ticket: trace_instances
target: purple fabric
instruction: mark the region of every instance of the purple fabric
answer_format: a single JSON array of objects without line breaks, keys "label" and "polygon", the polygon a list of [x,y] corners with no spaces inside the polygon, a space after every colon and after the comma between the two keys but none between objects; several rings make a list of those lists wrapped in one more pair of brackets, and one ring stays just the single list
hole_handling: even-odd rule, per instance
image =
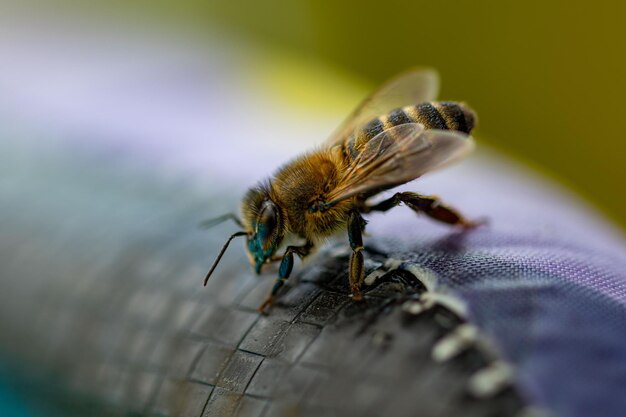
[{"label": "purple fabric", "polygon": [[524,178],[514,167],[507,167],[477,158],[463,166],[424,180],[421,185],[443,196],[454,196],[454,204],[474,216],[487,215],[489,225],[465,234],[446,234],[440,226],[415,219],[407,209],[381,220],[372,217],[369,230],[374,237],[384,236],[381,248],[393,248],[402,253],[411,253],[415,261],[430,268],[468,303],[472,320],[495,340],[507,359],[516,365],[518,378],[530,401],[562,416],[623,415],[626,411],[626,397],[622,394],[626,383],[626,259],[623,241],[611,227],[596,220],[580,202],[540,180]]}]

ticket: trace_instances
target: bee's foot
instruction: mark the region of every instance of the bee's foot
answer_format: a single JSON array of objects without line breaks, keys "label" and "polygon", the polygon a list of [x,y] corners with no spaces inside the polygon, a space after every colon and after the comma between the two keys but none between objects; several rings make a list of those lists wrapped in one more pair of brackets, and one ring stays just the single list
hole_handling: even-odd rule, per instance
[{"label": "bee's foot", "polygon": [[269,312],[275,301],[275,297],[273,296],[269,296],[257,310],[261,314],[265,315],[269,314]]},{"label": "bee's foot", "polygon": [[363,296],[361,291],[359,290],[353,290],[351,296],[352,300],[358,302],[359,302],[363,300]]},{"label": "bee's foot", "polygon": [[487,224],[488,223],[488,219],[484,217],[478,219],[474,221],[465,220],[459,224],[463,229],[468,230],[474,229]]}]

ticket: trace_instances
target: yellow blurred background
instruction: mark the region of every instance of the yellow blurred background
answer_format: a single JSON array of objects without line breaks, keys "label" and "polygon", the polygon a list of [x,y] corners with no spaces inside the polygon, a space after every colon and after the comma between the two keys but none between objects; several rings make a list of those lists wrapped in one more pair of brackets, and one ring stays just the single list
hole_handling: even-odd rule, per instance
[{"label": "yellow blurred background", "polygon": [[[626,136],[623,132],[626,52],[626,7],[624,2],[559,2],[396,1],[246,1],[214,0],[209,2],[195,1],[183,2],[156,1],[100,3],[98,13],[105,9],[154,25],[168,25],[212,37],[216,27],[233,37],[252,42],[272,59],[258,68],[259,76],[267,76],[267,85],[286,97],[318,109],[326,107],[349,109],[360,92],[410,66],[421,65],[437,68],[442,78],[441,98],[467,101],[479,114],[478,143],[485,143],[508,153],[566,185],[626,227],[626,197],[623,182],[626,177]],[[347,97],[346,102],[337,103],[337,97]]]}]

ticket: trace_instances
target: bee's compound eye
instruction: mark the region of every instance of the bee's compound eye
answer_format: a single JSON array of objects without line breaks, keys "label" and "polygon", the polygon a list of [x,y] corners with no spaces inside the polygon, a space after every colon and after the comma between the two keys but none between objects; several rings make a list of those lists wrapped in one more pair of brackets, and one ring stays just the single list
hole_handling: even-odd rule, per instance
[{"label": "bee's compound eye", "polygon": [[280,235],[280,214],[278,209],[274,203],[270,201],[264,202],[258,217],[257,228],[256,233],[261,245],[264,250],[268,250],[275,247],[277,244],[278,235]]},{"label": "bee's compound eye", "polygon": [[263,206],[259,215],[259,225],[261,225],[269,231],[273,230],[276,226],[278,221],[277,216],[278,216],[276,208],[273,203],[269,202],[264,202]]}]

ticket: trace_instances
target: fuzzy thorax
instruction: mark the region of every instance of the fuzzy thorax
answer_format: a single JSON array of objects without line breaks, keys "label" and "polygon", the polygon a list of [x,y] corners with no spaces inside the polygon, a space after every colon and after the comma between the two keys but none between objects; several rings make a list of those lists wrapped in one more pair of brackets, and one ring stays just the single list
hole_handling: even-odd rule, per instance
[{"label": "fuzzy thorax", "polygon": [[328,194],[337,186],[346,167],[339,147],[314,151],[298,158],[279,169],[271,183],[271,197],[285,210],[286,228],[292,233],[312,241],[332,235],[340,228],[345,226],[348,212],[352,206],[352,200],[343,201],[329,208]]},{"label": "fuzzy thorax", "polygon": [[254,232],[257,227],[258,217],[264,201],[272,201],[279,208],[282,221],[283,233],[290,233],[313,242],[332,235],[346,224],[347,214],[353,205],[352,199],[340,202],[331,207],[327,207],[327,195],[337,186],[346,167],[340,148],[317,150],[299,157],[280,168],[272,178],[250,189],[243,200],[242,209],[244,223],[248,231]]}]

